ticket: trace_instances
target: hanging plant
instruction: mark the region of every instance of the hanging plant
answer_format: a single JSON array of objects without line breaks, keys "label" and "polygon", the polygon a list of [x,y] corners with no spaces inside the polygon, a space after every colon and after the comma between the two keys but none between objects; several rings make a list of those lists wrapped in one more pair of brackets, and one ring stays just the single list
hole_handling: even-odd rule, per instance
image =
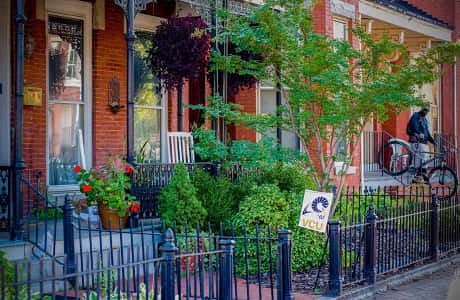
[{"label": "hanging plant", "polygon": [[206,69],[210,53],[211,36],[204,21],[198,17],[190,17],[174,17],[162,22],[152,36],[152,47],[149,51],[148,59],[151,70],[167,89],[180,87],[185,79],[197,78]]}]

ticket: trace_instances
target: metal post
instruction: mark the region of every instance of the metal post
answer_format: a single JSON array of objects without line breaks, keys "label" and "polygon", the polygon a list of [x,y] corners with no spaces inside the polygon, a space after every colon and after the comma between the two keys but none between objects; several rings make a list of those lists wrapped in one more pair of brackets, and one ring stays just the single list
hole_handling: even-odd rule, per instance
[{"label": "metal post", "polygon": [[330,257],[329,272],[329,288],[327,292],[327,295],[332,297],[339,296],[342,290],[341,269],[341,258],[340,235],[340,229],[341,221],[329,221],[329,243],[330,249],[329,253]]},{"label": "metal post", "polygon": [[177,106],[178,131],[182,131],[184,130],[183,119],[183,85],[181,82],[180,86],[177,87],[177,96],[178,108]]},{"label": "metal post", "polygon": [[277,261],[277,300],[291,300],[295,298],[292,293],[291,264],[291,247],[292,249],[291,230],[278,230],[278,245],[277,252],[278,250]]},{"label": "metal post", "polygon": [[220,162],[217,161],[217,162],[212,163],[212,176],[214,177],[218,177],[220,174]]},{"label": "metal post", "polygon": [[[279,119],[281,116],[281,112],[280,114],[279,109],[282,104],[282,88],[281,84],[278,83],[276,87],[276,115]],[[282,131],[279,124],[278,123],[276,129],[277,143],[281,145],[282,143]]]},{"label": "metal post", "polygon": [[439,210],[439,205],[437,197],[434,193],[432,197],[430,217],[430,233],[431,238],[430,249],[431,256],[433,261],[439,261],[439,222],[438,218]]},{"label": "metal post", "polygon": [[14,195],[14,209],[13,213],[14,219],[14,225],[11,234],[11,239],[16,240],[22,240],[23,236],[23,225],[22,221],[23,215],[23,201],[22,180],[23,172],[25,165],[23,158],[23,101],[24,79],[24,25],[25,21],[24,8],[24,0],[17,0],[16,4],[16,85],[15,121],[15,151],[14,174],[14,186],[15,190]]},{"label": "metal post", "polygon": [[161,299],[175,299],[175,280],[174,275],[175,266],[176,254],[178,250],[174,243],[174,235],[172,229],[168,228],[165,233],[164,244],[160,248],[161,257],[163,261],[161,263]]},{"label": "metal post", "polygon": [[127,31],[126,35],[127,47],[127,161],[131,163],[134,162],[134,44],[136,37],[135,35],[134,22],[136,11],[135,5],[133,0],[128,0],[127,3],[126,15],[127,23]]},{"label": "metal post", "polygon": [[368,284],[375,284],[376,278],[376,259],[377,241],[377,237],[376,224],[377,216],[375,213],[374,205],[371,203],[367,217],[367,221],[365,235],[365,273],[367,277]]},{"label": "metal post", "polygon": [[225,254],[221,256],[220,281],[219,292],[220,299],[225,300],[232,300],[232,287],[233,257],[233,251],[235,243],[233,240],[219,240],[219,249],[225,251]]},{"label": "metal post", "polygon": [[75,259],[74,238],[74,234],[72,220],[73,207],[71,202],[71,198],[67,193],[65,196],[65,201],[63,209],[63,222],[64,244],[64,253],[66,257],[66,268],[67,274],[71,274],[75,273]]}]

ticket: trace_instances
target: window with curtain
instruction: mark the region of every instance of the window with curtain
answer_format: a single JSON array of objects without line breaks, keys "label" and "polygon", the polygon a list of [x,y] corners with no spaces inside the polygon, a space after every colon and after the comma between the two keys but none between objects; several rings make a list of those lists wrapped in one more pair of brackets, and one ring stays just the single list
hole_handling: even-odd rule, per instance
[{"label": "window with curtain", "polygon": [[72,167],[76,165],[81,165],[84,159],[84,150],[83,137],[85,133],[84,128],[84,114],[85,100],[83,96],[84,85],[83,80],[84,76],[83,59],[83,21],[69,18],[50,16],[48,20],[47,50],[48,54],[48,114],[47,123],[48,165],[49,185],[66,185],[77,184],[76,177]]},{"label": "window with curtain", "polygon": [[162,112],[163,106],[160,88],[158,82],[148,67],[147,58],[147,51],[152,46],[151,41],[151,34],[147,32],[136,32],[137,38],[134,45],[135,51],[134,63],[135,79],[135,94],[134,117],[134,131],[135,145],[134,143],[135,158],[138,163],[142,163],[157,162],[161,161],[162,127]]}]

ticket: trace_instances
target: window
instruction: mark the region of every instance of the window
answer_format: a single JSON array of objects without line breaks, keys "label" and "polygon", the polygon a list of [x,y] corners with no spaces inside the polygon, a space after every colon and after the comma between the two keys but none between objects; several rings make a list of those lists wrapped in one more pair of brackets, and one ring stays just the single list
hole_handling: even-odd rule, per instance
[{"label": "window", "polygon": [[334,39],[343,40],[347,41],[348,39],[348,30],[347,21],[345,20],[335,18],[333,21],[333,35]]},{"label": "window", "polygon": [[78,20],[54,16],[49,16],[48,23],[47,50],[48,54],[48,117],[47,121],[48,141],[48,175],[50,185],[66,185],[77,184],[76,177],[73,171],[74,165],[85,165],[85,155],[84,142],[85,128],[84,124],[86,100],[83,92],[85,88],[83,80],[84,72],[82,67],[83,57],[83,20]]},{"label": "window", "polygon": [[[348,41],[348,30],[347,21],[345,20],[335,18],[333,21],[333,38],[339,40],[344,41]],[[335,143],[335,147],[336,161],[342,162],[346,160],[348,155],[349,151],[346,140],[337,138],[342,134],[341,129],[336,130],[336,138],[338,139]]]},{"label": "window", "polygon": [[75,1],[47,0],[48,11],[46,44],[47,50],[47,73],[42,75],[47,77],[47,116],[47,136],[46,140],[47,154],[47,183],[49,187],[48,192],[57,193],[79,190],[73,168],[77,164],[87,168],[91,168],[92,134],[92,47],[91,43],[92,31],[92,6],[89,2]]},{"label": "window", "polygon": [[[272,86],[267,85],[259,87],[259,113],[264,114],[276,114],[277,107],[276,104],[276,89]],[[294,133],[286,131],[282,131],[281,136],[282,145],[287,148],[295,149],[299,150],[299,141],[297,137]],[[276,130],[270,132],[264,134],[267,136],[276,139],[277,137]]]},{"label": "window", "polygon": [[162,121],[163,117],[163,100],[158,82],[152,73],[149,69],[146,61],[147,57],[147,51],[151,46],[151,34],[147,32],[138,32],[134,47],[135,49],[135,60],[134,64],[135,76],[135,103],[134,116],[135,158],[138,163],[149,162],[159,162],[162,158],[162,150],[164,125]]}]

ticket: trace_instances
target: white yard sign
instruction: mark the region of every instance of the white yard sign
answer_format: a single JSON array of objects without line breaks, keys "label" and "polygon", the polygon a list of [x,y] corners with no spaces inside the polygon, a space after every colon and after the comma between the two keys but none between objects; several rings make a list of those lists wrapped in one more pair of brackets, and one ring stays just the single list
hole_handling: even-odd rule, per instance
[{"label": "white yard sign", "polygon": [[332,202],[333,198],[333,193],[317,192],[318,191],[305,190],[302,208],[300,215],[299,226],[308,229],[320,232],[325,233],[330,212]]}]

